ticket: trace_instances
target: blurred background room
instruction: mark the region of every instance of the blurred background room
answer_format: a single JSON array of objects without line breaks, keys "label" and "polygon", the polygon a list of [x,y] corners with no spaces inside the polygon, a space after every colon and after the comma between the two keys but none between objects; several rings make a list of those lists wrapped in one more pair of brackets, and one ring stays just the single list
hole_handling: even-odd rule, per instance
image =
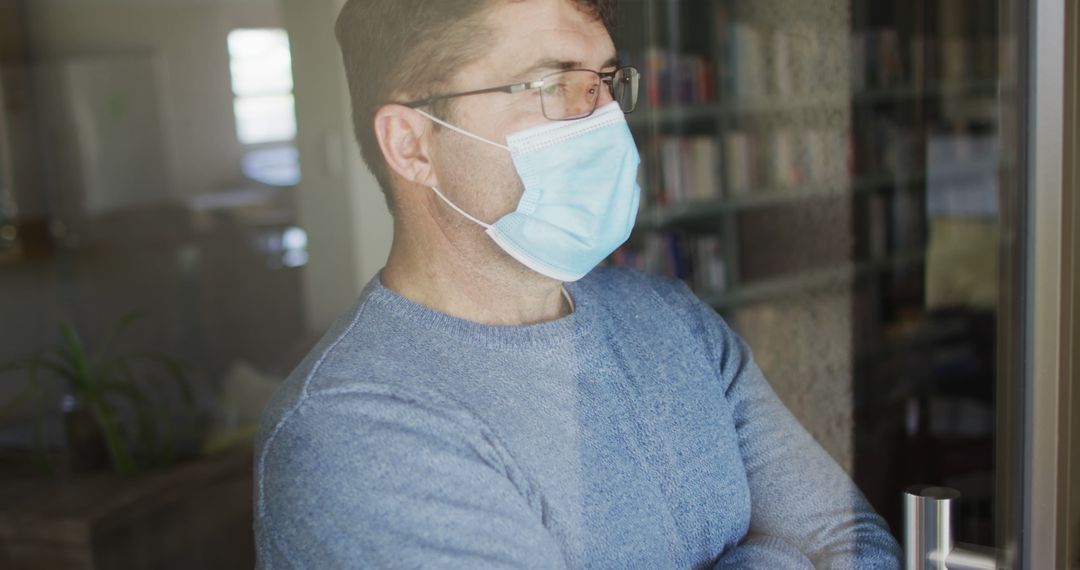
[{"label": "blurred background room", "polygon": [[[359,156],[333,23],[344,0],[0,0],[0,568],[242,568],[255,564],[251,519],[251,438],[267,398],[387,259],[393,227],[382,194]],[[1022,431],[1027,349],[1028,220],[1027,119],[1027,3],[1016,0],[621,0],[615,40],[623,60],[643,71],[642,101],[629,119],[641,156],[642,206],[633,236],[604,263],[682,278],[746,338],[772,386],[808,429],[850,474],[900,539],[904,530],[902,491],[917,482],[948,486],[962,493],[954,530],[959,541],[1006,549],[1021,523]]]},{"label": "blurred background room", "polygon": [[380,194],[356,155],[340,61],[331,26],[341,3],[267,0],[0,0],[0,368],[0,519],[0,568],[236,568],[254,565],[250,509],[251,438],[264,402],[337,314],[346,309],[389,252],[390,221]]}]

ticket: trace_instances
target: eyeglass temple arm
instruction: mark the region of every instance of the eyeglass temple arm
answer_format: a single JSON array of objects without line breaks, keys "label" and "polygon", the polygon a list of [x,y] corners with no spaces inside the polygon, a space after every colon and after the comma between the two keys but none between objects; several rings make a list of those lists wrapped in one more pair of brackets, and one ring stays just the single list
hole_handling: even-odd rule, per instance
[{"label": "eyeglass temple arm", "polygon": [[451,94],[442,95],[405,103],[401,104],[410,108],[415,108],[425,106],[435,101],[452,98],[479,94],[500,92],[512,94],[535,88],[542,87],[544,83],[542,79],[539,81],[527,82],[507,85]]}]

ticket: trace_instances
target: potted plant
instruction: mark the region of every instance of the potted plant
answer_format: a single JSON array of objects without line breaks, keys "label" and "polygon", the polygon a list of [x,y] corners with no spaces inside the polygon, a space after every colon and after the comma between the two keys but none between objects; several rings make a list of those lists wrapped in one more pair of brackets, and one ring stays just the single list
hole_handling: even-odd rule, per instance
[{"label": "potted plant", "polygon": [[[23,371],[27,384],[10,403],[0,408],[0,418],[25,405],[36,404],[38,410],[34,423],[34,445],[40,465],[51,474],[56,474],[56,468],[46,454],[43,425],[50,411],[45,399],[44,382],[51,380],[62,384],[66,393],[63,404],[65,430],[70,468],[77,471],[90,469],[106,459],[120,476],[134,476],[152,468],[172,464],[176,458],[175,435],[166,408],[151,397],[145,386],[166,379],[175,385],[185,412],[194,418],[194,401],[190,384],[183,368],[176,360],[164,354],[150,350],[118,351],[114,349],[116,342],[144,314],[134,310],[113,323],[104,341],[92,353],[88,350],[75,327],[69,322],[61,323],[59,341],[54,345],[41,348],[35,354],[0,365],[0,374]],[[120,412],[126,408],[134,418],[135,438],[129,437],[128,423]]]}]

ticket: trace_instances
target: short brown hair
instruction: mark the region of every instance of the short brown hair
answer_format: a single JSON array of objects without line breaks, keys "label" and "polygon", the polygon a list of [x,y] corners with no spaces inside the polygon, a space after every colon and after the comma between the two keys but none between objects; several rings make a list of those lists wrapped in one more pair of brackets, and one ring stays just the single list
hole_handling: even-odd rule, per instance
[{"label": "short brown hair", "polygon": [[[372,121],[376,111],[393,97],[404,96],[419,98],[434,95],[433,90],[446,82],[462,67],[479,58],[490,44],[491,34],[482,24],[483,10],[494,2],[523,0],[348,0],[337,19],[335,33],[341,50],[351,98],[353,126],[363,159],[376,177],[385,195],[387,206],[393,211],[389,171],[376,140]],[[610,33],[614,26],[616,0],[568,0],[603,23]]]}]

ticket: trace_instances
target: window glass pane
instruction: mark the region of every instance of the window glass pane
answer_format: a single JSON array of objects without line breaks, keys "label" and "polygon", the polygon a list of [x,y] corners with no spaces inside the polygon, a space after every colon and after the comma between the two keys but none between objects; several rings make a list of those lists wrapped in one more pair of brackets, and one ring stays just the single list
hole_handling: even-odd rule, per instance
[{"label": "window glass pane", "polygon": [[291,145],[284,145],[252,150],[245,153],[243,159],[243,173],[249,178],[267,184],[277,186],[296,186],[300,180],[300,172],[297,149]]},{"label": "window glass pane", "polygon": [[827,451],[844,467],[895,532],[904,529],[902,491],[921,482],[958,489],[963,497],[953,520],[956,541],[993,546],[1013,508],[994,494],[1020,478],[999,444],[1016,438],[1014,427],[997,419],[1011,417],[1015,399],[1000,397],[1023,389],[1022,376],[1013,372],[1022,350],[1022,299],[1013,288],[1024,271],[1018,217],[1023,211],[1020,122],[1017,22],[1026,4],[1010,0],[807,0],[659,0],[620,3],[615,41],[624,62],[642,69],[642,103],[627,119],[641,153],[641,210],[632,237],[609,258],[610,263],[680,278],[728,321],[747,342],[771,386]]},{"label": "window glass pane", "polygon": [[291,55],[288,37],[285,31],[280,29],[244,29],[231,31],[228,41],[233,92],[239,96],[245,96],[265,94],[278,94],[292,91]]},{"label": "window glass pane", "polygon": [[276,95],[272,96],[247,97],[237,98],[233,104],[237,121],[237,132],[240,142],[244,144],[253,144],[292,140],[296,134],[296,120],[294,110],[294,99],[292,95]]}]

